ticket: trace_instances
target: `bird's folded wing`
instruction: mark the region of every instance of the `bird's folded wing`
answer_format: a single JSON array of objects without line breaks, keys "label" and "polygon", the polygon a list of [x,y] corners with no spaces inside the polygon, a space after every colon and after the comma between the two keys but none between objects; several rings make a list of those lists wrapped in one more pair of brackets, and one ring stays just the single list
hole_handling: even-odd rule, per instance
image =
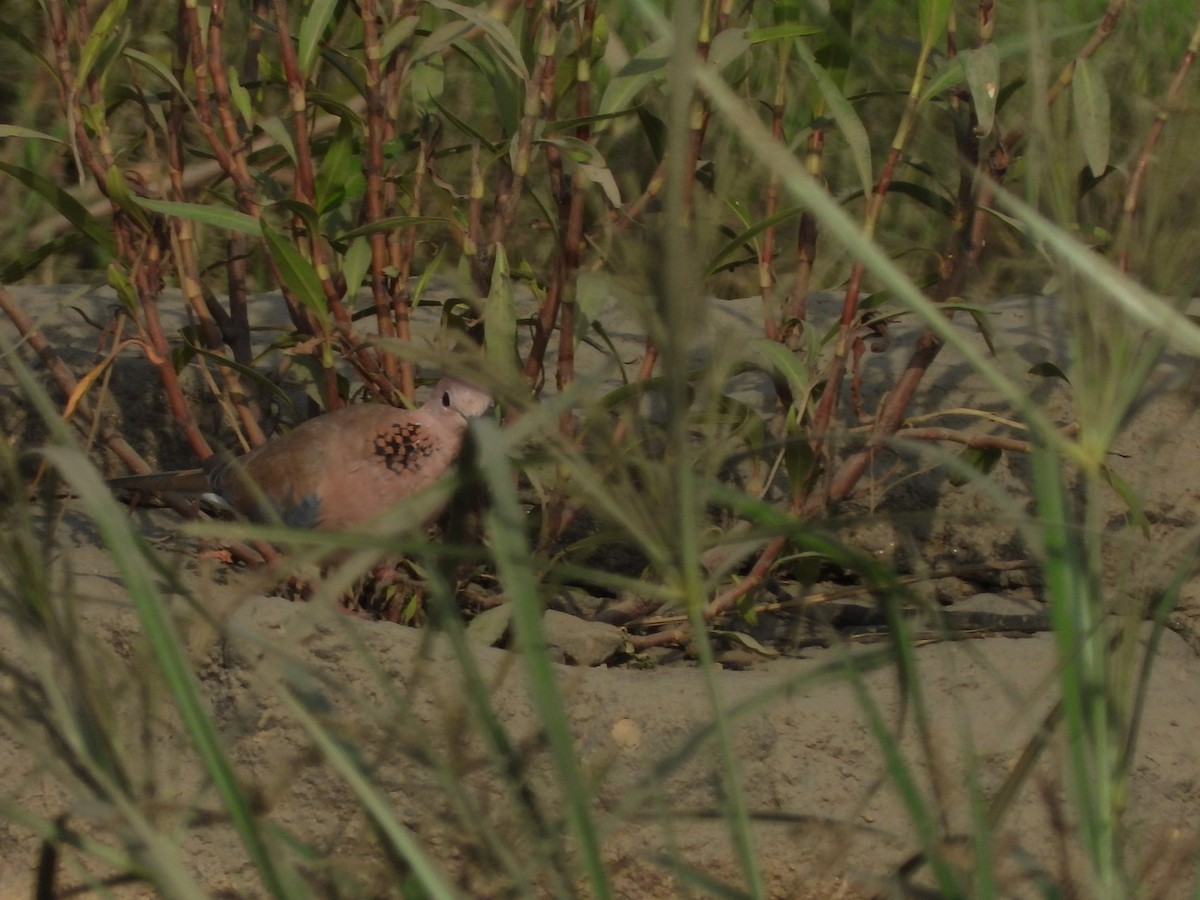
[{"label": "bird's folded wing", "polygon": [[202,468],[178,471],[125,476],[107,480],[107,484],[110,488],[151,493],[156,492],[205,493],[213,491],[207,475]]}]

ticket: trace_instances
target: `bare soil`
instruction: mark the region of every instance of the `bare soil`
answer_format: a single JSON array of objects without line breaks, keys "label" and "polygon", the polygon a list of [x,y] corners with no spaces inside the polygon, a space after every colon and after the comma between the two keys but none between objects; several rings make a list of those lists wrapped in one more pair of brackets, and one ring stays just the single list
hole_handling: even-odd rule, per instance
[{"label": "bare soil", "polygon": [[[172,516],[160,511],[143,520],[148,537],[162,537],[165,565],[197,601],[172,596],[171,612],[195,659],[201,687],[245,782],[252,786],[264,815],[310,849],[314,880],[339,867],[354,873],[354,886],[328,875],[329,896],[400,896],[358,804],[281,699],[280,685],[301,681],[328,702],[327,717],[360,750],[393,809],[451,881],[474,897],[512,894],[479,839],[480,830],[492,828],[517,859],[537,857],[526,806],[496,774],[448,646],[432,631],[352,619],[331,608],[265,596],[266,576],[195,559],[190,541],[169,538]],[[891,781],[861,698],[845,680],[816,678],[823,668],[878,647],[844,640],[818,647],[789,633],[773,641],[777,658],[738,654],[715,676],[720,705],[735,712],[732,737],[768,892],[778,898],[875,896],[920,846],[914,824]],[[579,760],[595,785],[594,805],[618,897],[677,897],[684,885],[659,859],[670,853],[710,877],[740,884],[736,856],[721,815],[725,793],[716,743],[705,738],[679,764],[666,764],[713,721],[702,672],[685,657],[648,666],[559,666]],[[985,797],[998,790],[1053,708],[1057,654],[1053,634],[1007,632],[974,640],[930,641],[917,648],[920,693],[930,727],[923,737],[899,699],[896,673],[890,665],[863,675],[862,685],[888,729],[899,729],[911,774],[941,816],[935,825],[953,856],[969,866],[976,815],[972,785]],[[58,533],[63,598],[73,604],[108,679],[129,765],[156,786],[155,819],[207,893],[255,897],[254,873],[159,685],[149,682],[139,622],[114,564],[88,521],[69,506]],[[1143,874],[1148,896],[1191,896],[1200,844],[1200,705],[1195,702],[1200,585],[1189,583],[1157,654],[1129,783],[1127,859]],[[888,461],[919,472],[840,510],[839,536],[910,573],[1028,557],[1029,461],[1008,453],[986,483],[956,487],[923,444],[914,442]],[[1112,466],[1144,499],[1144,520],[1136,520],[1114,492],[1106,573],[1110,588],[1133,604],[1161,590],[1195,541],[1200,439],[1193,362],[1166,354],[1119,441]],[[1045,881],[1089,893],[1057,735],[998,828],[991,848],[1005,896],[1040,896]],[[121,826],[106,820],[30,718],[10,721],[0,735],[0,810],[17,807],[110,840]],[[1000,363],[1021,376],[1057,422],[1071,423],[1072,386],[1060,379],[1024,374],[1039,361],[1070,369],[1061,330],[1042,302],[1015,298],[993,309]],[[536,804],[551,821],[561,815],[551,758],[541,739],[519,655],[481,645],[473,652],[502,724],[521,751]],[[922,581],[917,590],[946,608],[1033,615],[1044,613],[1037,579],[1015,573]],[[80,372],[90,364],[94,335],[68,308],[82,301],[96,314],[103,302],[58,291],[25,291],[21,296]],[[948,351],[939,360],[917,413],[948,409],[1006,411],[1006,404]],[[168,463],[176,457],[143,374],[126,369],[114,380],[114,403],[131,443],[143,435]],[[43,842],[9,815],[0,822],[0,900],[31,896]],[[10,616],[0,618],[3,697],[15,694],[14,673],[55,665]],[[903,365],[911,327],[898,327],[890,350],[869,359],[863,374],[868,409]],[[0,428],[25,442],[38,438],[7,376],[0,388]],[[715,304],[710,334],[756,322],[754,301]],[[607,328],[628,362],[640,351],[634,317]],[[103,868],[66,853],[61,882],[80,885]],[[956,428],[995,428],[977,416],[962,414],[938,422]],[[908,883],[929,887],[929,872],[915,864]],[[464,822],[460,790],[481,820]],[[148,896],[137,885],[118,888],[118,896]],[[439,778],[452,771],[455,791]]]}]

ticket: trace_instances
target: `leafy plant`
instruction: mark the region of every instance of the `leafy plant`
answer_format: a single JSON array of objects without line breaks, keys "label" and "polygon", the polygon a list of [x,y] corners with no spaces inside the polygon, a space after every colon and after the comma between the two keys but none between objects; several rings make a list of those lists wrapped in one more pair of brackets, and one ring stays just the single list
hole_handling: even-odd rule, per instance
[{"label": "leafy plant", "polygon": [[[495,388],[507,427],[481,426],[480,478],[491,498],[484,550],[463,539],[444,551],[404,531],[402,509],[368,538],[239,529],[247,537],[339,548],[350,555],[322,590],[336,594],[388,549],[407,549],[430,584],[429,616],[451,636],[494,767],[513,779],[517,805],[548,847],[562,842],[513,772],[517,755],[470,660],[452,590],[462,561],[483,567],[511,603],[574,852],[529,871],[481,825],[486,857],[519,889],[584,880],[598,897],[611,891],[598,824],[538,629],[543,594],[562,584],[647,598],[627,624],[633,651],[690,641],[699,659],[722,776],[723,812],[747,893],[766,894],[728,715],[716,687],[713,629],[763,612],[758,593],[774,579],[856,578],[878,593],[908,717],[892,730],[861,686],[864,663],[837,667],[858,696],[943,895],[1002,894],[985,864],[964,876],[942,857],[936,809],[913,775],[897,732],[914,729],[930,766],[935,760],[904,611],[919,605],[894,573],[827,534],[826,517],[855,496],[885,494],[911,475],[912,448],[983,490],[1002,456],[1029,456],[1037,513],[1011,512],[1041,570],[1060,657],[1059,701],[1082,838],[1096,895],[1126,896],[1134,868],[1122,856],[1122,804],[1153,647],[1180,582],[1150,605],[1106,589],[1103,508],[1113,492],[1142,520],[1136,493],[1107,460],[1165,342],[1196,352],[1200,334],[1167,297],[1190,296],[1196,229],[1175,188],[1187,148],[1172,135],[1200,34],[1172,4],[1157,4],[1164,41],[1138,34],[1127,3],[776,2],[675,4],[576,2],[418,2],[179,4],[175,10],[123,0],[100,9],[44,0],[40,24],[7,22],[3,38],[33,63],[29,89],[3,99],[12,229],[4,279],[101,276],[120,308],[98,365],[82,376],[68,371],[27,313],[0,291],[0,307],[50,368],[69,417],[135,470],[150,467],[98,414],[108,367],[132,348],[153,366],[175,424],[197,459],[213,452],[184,386],[196,372],[248,447],[263,442],[265,412],[299,394],[330,410],[361,394],[395,403],[413,398],[418,365],[454,368]],[[269,893],[288,896],[300,878],[260,837],[154,594],[136,595],[152,656]],[[1039,364],[1071,386],[1074,422],[1056,421],[995,358],[988,297],[1018,287],[1067,308],[1072,358]],[[430,894],[449,893],[348,743],[322,720],[320,698],[287,684],[288,707],[360,801],[385,850]],[[996,389],[1011,409],[912,411],[935,361],[947,346]],[[757,331],[710,337],[715,295],[752,296]],[[904,365],[870,406],[873,350],[910,339]],[[119,864],[167,891],[192,890],[174,865],[127,855]],[[981,836],[998,827],[1012,789],[977,801]],[[93,476],[72,479],[98,519],[115,518]],[[115,529],[105,536],[123,559],[139,559],[133,536]],[[33,619],[55,654],[74,655],[47,620]],[[1112,90],[1114,68],[1132,57],[1135,88]],[[106,788],[144,838],[138,804]],[[1136,621],[1148,614],[1157,624],[1149,648],[1138,643]],[[46,602],[44,575],[30,571],[28,598]],[[250,304],[250,295],[275,288],[278,310]],[[534,497],[529,518],[512,488],[516,478]],[[17,98],[55,95],[53,115]],[[79,459],[56,449],[47,458],[70,471]],[[27,618],[26,595],[12,588],[6,601]],[[140,585],[149,571],[130,561],[124,577]],[[600,376],[580,364],[586,353],[603,359]],[[674,606],[658,631],[646,615]],[[674,860],[677,876],[713,886]],[[897,475],[874,474],[895,458]]]}]

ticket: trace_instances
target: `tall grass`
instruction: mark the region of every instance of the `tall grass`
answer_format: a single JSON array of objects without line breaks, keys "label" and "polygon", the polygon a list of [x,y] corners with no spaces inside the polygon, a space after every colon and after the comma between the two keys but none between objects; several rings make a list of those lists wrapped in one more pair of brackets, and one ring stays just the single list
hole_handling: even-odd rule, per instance
[{"label": "tall grass", "polygon": [[[185,607],[159,584],[162,574],[12,345],[3,356],[54,440],[41,457],[62,475],[112,554],[138,619],[139,664],[132,675],[102,670],[97,641],[64,603],[43,524],[20,505],[5,531],[0,607],[35,653],[6,667],[17,688],[0,697],[3,714],[52,765],[75,804],[101,810],[78,827],[7,803],[9,820],[172,897],[208,891],[181,847],[211,797],[241,844],[239,863],[270,896],[367,895],[389,879],[404,896],[459,896],[487,884],[499,894],[619,895],[623,873],[606,842],[647,807],[663,808],[658,782],[711,750],[717,760],[719,811],[736,870],[719,875],[679,852],[642,859],[702,893],[760,897],[772,891],[735,740],[741,723],[797,692],[848,684],[913,831],[908,864],[888,873],[896,891],[925,862],[939,896],[1005,896],[994,837],[1058,734],[1077,832],[1062,834],[1087,867],[1055,874],[1090,896],[1130,897],[1141,862],[1126,853],[1129,776],[1155,650],[1190,563],[1177,560],[1153,601],[1126,592],[1108,564],[1116,541],[1103,518],[1116,493],[1136,523],[1138,500],[1109,457],[1163,350],[1200,351],[1200,331],[1178,308],[1195,284],[1173,261],[1200,233],[1172,196],[1193,179],[1173,130],[1195,95],[1188,75],[1200,38],[1154,40],[1126,3],[873,3],[675,4],[668,19],[652,3],[378,4],[179,5],[172,46],[138,24],[136,3],[111,3],[98,15],[48,0],[42,30],[7,29],[38,67],[30,83],[59,97],[58,121],[9,101],[5,131],[22,155],[0,160],[23,230],[38,197],[56,212],[3,260],[8,278],[101,273],[122,307],[107,359],[89,373],[68,373],[11,297],[2,307],[50,372],[75,422],[97,428],[104,370],[126,348],[142,351],[159,375],[166,404],[196,457],[213,452],[189,407],[180,373],[203,364],[235,430],[252,446],[279,389],[263,372],[285,360],[291,387],[326,409],[364,393],[393,403],[414,395],[418,363],[457,368],[495,388],[503,418],[473,427],[478,451],[439,491],[488,497],[480,541],[453,515],[443,543],[413,530],[422,498],[360,535],[303,535],[227,523],[198,530],[341,552],[317,599],[329,602],[383,556],[402,550],[422,577],[416,614],[450,651],[438,659],[461,689],[461,744],[427,729],[414,683],[397,683],[355,625],[312,620],[343,635],[370,683],[337,683],[291,648],[249,638],[279,675],[257,687],[308,735],[311,753],[351,798],[380,874],[342,865],[259,802],[263,775],[237,754],[180,634]],[[1009,508],[1039,568],[1057,656],[1054,708],[999,791],[988,795],[968,763],[972,864],[956,862],[936,775],[939,753],[906,611],[922,604],[887,567],[829,535],[824,517],[868,484],[874,463],[892,453],[929,368],[951,351],[1006,399],[1020,435],[941,433],[978,454],[926,453],[986,487],[988,460],[1020,449],[1032,459],[1032,512]],[[625,804],[601,803],[605,777],[580,762],[578,726],[541,626],[546,596],[562,584],[641,595],[682,615],[674,631],[630,628],[633,647],[689,643],[707,705],[707,724],[646,769]],[[815,578],[820,567],[874,590],[891,636],[877,653],[851,652],[731,708],[722,698],[718,634],[753,616],[756,593],[776,577]],[[1074,422],[1057,421],[978,340],[997,286],[1053,284],[1036,302],[1067,309]],[[162,701],[202,776],[201,798],[163,827],[155,803],[168,786],[144,786],[124,765],[136,728],[111,702],[128,679],[162,681]],[[455,587],[469,571],[507,601],[536,734],[516,735],[466,629]],[[424,776],[466,850],[438,854],[388,781],[386,738],[400,732],[403,757]],[[921,324],[902,371],[872,411],[861,400],[871,341],[885,342],[897,320]],[[762,334],[704,345],[712,291],[756,295]],[[286,328],[264,344],[246,298],[278,286]],[[867,682],[887,666],[904,714],[890,723]],[[642,329],[640,370],[627,369],[613,334],[631,319]],[[194,324],[173,336],[161,325],[174,283]],[[727,479],[742,462],[777,474],[757,493]],[[590,346],[608,354],[618,385],[587,372],[577,359]],[[100,442],[134,469],[147,465],[119,434],[100,428]],[[758,406],[737,398],[730,385],[748,375],[770,389]],[[840,308],[825,321],[808,302],[815,288],[836,290]],[[413,337],[430,308],[442,327],[432,350]],[[706,564],[715,551],[751,550],[734,572]],[[371,723],[382,743],[360,742],[347,708]],[[69,193],[60,174],[68,159],[89,187]],[[23,489],[14,452],[0,458],[15,494]],[[610,296],[626,296],[623,322],[602,312]],[[434,274],[453,285],[447,300],[429,300]],[[1114,79],[1122,58],[1135,59],[1133,83]],[[229,621],[212,621],[229,642],[247,641]],[[1163,23],[1185,20],[1175,6],[1160,4]],[[638,561],[614,571],[618,548]]]}]

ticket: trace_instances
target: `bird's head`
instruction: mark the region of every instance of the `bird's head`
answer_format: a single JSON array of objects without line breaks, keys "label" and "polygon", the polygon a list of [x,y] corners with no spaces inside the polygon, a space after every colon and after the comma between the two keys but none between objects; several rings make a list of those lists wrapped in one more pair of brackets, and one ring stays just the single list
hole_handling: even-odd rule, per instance
[{"label": "bird's head", "polygon": [[430,396],[425,405],[441,411],[453,411],[465,418],[477,417],[486,412],[492,405],[492,396],[484,389],[450,376],[445,376],[436,383]]}]

